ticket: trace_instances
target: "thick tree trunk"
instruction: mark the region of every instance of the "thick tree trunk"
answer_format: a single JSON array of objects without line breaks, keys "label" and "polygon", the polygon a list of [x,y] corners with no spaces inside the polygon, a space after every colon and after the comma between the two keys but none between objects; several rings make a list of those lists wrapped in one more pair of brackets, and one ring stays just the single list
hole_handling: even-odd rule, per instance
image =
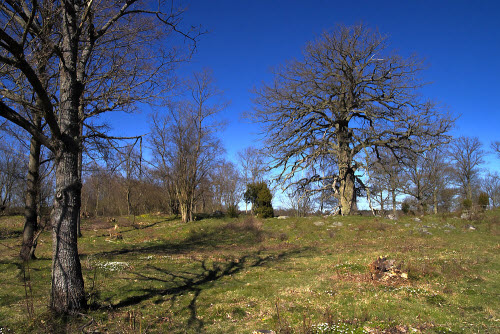
[{"label": "thick tree trunk", "polygon": [[78,41],[77,31],[76,6],[69,1],[62,9],[63,24],[61,29],[62,41],[61,46],[63,62],[60,66],[60,100],[58,120],[60,132],[60,137],[56,139],[55,146],[56,190],[52,215],[53,243],[51,308],[60,313],[68,313],[77,312],[86,307],[86,302],[83,279],[77,245],[78,224],[81,202],[81,185],[79,172],[80,138],[80,119],[79,114],[80,98],[84,87],[77,77]]},{"label": "thick tree trunk", "polygon": [[338,192],[339,192],[340,211],[341,215],[350,215],[353,210],[356,211],[355,177],[355,169],[352,165],[349,130],[347,121],[341,122],[337,125],[338,141],[339,141],[338,152],[339,184]]},{"label": "thick tree trunk", "polygon": [[[40,150],[41,146],[40,143],[33,138],[30,139],[30,150],[28,170],[27,181],[27,191],[25,201],[25,221],[23,233],[22,248],[21,246],[20,256],[23,261],[36,258],[34,254],[36,247],[36,242],[34,242],[34,236],[38,227],[37,220],[38,197],[40,184],[39,176],[40,156]],[[39,123],[40,117],[34,121]]]},{"label": "thick tree trunk", "polygon": [[51,307],[58,312],[65,313],[80,310],[86,306],[84,290],[84,283],[82,275],[81,266],[77,246],[77,223],[79,215],[81,202],[81,186],[78,175],[78,151],[63,152],[56,160],[56,192],[52,217],[53,239],[52,284]]},{"label": "thick tree trunk", "polygon": [[344,145],[341,145],[341,151],[338,157],[339,175],[339,186],[338,190],[339,194],[340,210],[341,215],[349,215],[352,213],[353,209],[356,210],[355,177],[355,168],[351,167],[352,162],[349,156],[349,148],[348,144]]},{"label": "thick tree trunk", "polygon": [[190,221],[190,207],[189,203],[182,201],[179,206],[181,214],[181,218],[183,223],[186,223]]},{"label": "thick tree trunk", "polygon": [[341,210],[341,215],[350,215],[355,204],[355,190],[354,175],[354,171],[350,168],[346,168],[340,171],[340,184],[339,191]]}]

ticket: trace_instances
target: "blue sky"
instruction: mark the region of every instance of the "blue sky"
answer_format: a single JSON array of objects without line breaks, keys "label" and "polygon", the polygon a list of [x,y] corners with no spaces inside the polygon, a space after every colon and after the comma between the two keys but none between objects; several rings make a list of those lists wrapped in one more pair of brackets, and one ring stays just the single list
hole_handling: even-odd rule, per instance
[{"label": "blue sky", "polygon": [[[182,75],[208,67],[212,69],[218,86],[231,103],[223,115],[230,123],[221,135],[230,159],[234,158],[237,152],[250,145],[256,145],[258,128],[241,120],[241,112],[251,111],[251,89],[272,78],[269,69],[291,59],[300,57],[302,48],[325,30],[333,30],[337,24],[351,25],[362,22],[388,36],[391,47],[403,55],[415,53],[426,60],[428,67],[423,73],[423,80],[433,83],[423,89],[424,96],[447,105],[454,114],[460,116],[452,135],[478,136],[487,149],[491,141],[500,139],[500,85],[500,1],[419,1],[415,0],[383,1],[284,0],[222,1],[191,0],[187,2],[189,8],[184,18],[184,24],[199,25],[210,32],[200,38],[197,52],[191,62],[179,68]],[[112,121],[117,133],[121,135],[134,135],[148,132],[147,114],[147,110],[139,114],[122,116]],[[500,169],[499,160],[491,156],[489,168]]]}]

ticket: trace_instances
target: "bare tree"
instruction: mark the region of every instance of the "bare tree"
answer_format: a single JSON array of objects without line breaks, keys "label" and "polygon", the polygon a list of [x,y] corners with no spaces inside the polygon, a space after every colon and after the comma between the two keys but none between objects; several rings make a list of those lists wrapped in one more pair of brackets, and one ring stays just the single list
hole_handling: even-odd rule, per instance
[{"label": "bare tree", "polygon": [[0,148],[0,212],[12,207],[20,207],[22,203],[22,199],[24,194],[23,189],[27,167],[25,161],[25,157],[21,148],[10,145],[3,145]]},{"label": "bare tree", "polygon": [[349,28],[341,27],[332,33],[326,33],[305,47],[303,60],[292,60],[274,72],[274,81],[256,91],[254,119],[262,124],[269,153],[273,160],[270,167],[281,169],[276,181],[282,182],[292,179],[297,172],[314,169],[322,157],[329,156],[336,161],[338,168],[335,174],[324,176],[317,174],[297,182],[304,184],[317,182],[325,178],[331,179],[330,187],[335,189],[342,215],[350,214],[356,203],[356,171],[360,164],[360,153],[365,147],[375,151],[380,147],[386,147],[392,150],[415,149],[415,139],[419,138],[430,146],[443,139],[453,123],[434,103],[420,100],[418,90],[422,85],[417,76],[422,68],[422,62],[415,57],[403,58],[387,51],[387,38],[360,25]]},{"label": "bare tree", "polygon": [[497,171],[493,173],[489,173],[482,179],[481,186],[482,190],[487,194],[490,200],[491,207],[496,208],[500,207],[500,175]]},{"label": "bare tree", "polygon": [[125,194],[127,206],[127,215],[136,214],[133,209],[132,196],[133,198],[133,191],[137,188],[139,179],[142,175],[142,149],[141,147],[136,147],[136,143],[139,146],[140,138],[135,143],[130,145],[126,145],[119,153],[120,164],[121,168],[120,168],[123,173],[123,181],[125,189]]},{"label": "bare tree", "polygon": [[398,202],[397,198],[401,191],[403,170],[402,165],[391,153],[385,150],[379,150],[379,157],[372,156],[372,169],[373,177],[372,177],[374,189],[373,191],[375,195],[374,199],[379,203],[382,213],[385,209],[384,204],[390,200],[393,215],[396,215]]},{"label": "bare tree", "polygon": [[238,159],[240,163],[243,173],[244,183],[253,183],[263,181],[264,177],[265,178],[267,166],[262,152],[263,151],[251,146],[247,147],[238,153]]},{"label": "bare tree", "polygon": [[[263,181],[265,177],[267,165],[263,156],[262,151],[254,147],[250,146],[244,149],[238,153],[238,160],[242,170],[242,174],[243,182],[245,186],[250,183],[254,183]],[[245,202],[245,209],[246,213],[248,212],[247,205],[248,203]]]},{"label": "bare tree", "polygon": [[243,190],[242,183],[242,179],[239,172],[234,164],[229,161],[222,161],[213,167],[210,173],[210,178],[212,185],[214,199],[219,207],[219,210],[227,209],[231,206],[236,206],[241,198]]},{"label": "bare tree", "polygon": [[491,147],[493,151],[497,156],[498,157],[500,158],[500,141],[496,141],[491,143]]},{"label": "bare tree", "polygon": [[201,184],[222,154],[221,144],[215,135],[222,125],[214,117],[225,108],[225,103],[221,102],[222,92],[215,88],[213,80],[209,71],[193,74],[193,79],[188,82],[186,86],[188,96],[186,100],[169,104],[167,114],[163,115],[155,114],[152,118],[150,142],[155,159],[154,163],[163,177],[168,178],[174,187],[183,223],[193,221],[193,210],[197,194],[197,189]]},{"label": "bare tree", "polygon": [[461,136],[453,141],[450,147],[450,155],[454,164],[456,180],[460,184],[464,198],[471,200],[473,199],[473,185],[479,181],[480,166],[484,163],[484,157],[486,153],[482,148],[482,144],[477,137],[469,137]]},{"label": "bare tree", "polygon": [[[24,1],[3,1],[0,5],[0,66],[3,73],[8,73],[4,78],[0,103],[0,115],[29,132],[37,141],[53,152],[56,171],[56,192],[52,217],[53,237],[52,289],[50,306],[56,311],[64,313],[79,310],[85,306],[84,285],[77,247],[77,226],[81,202],[81,183],[78,167],[84,137],[82,127],[86,119],[106,111],[119,109],[148,95],[154,90],[155,77],[162,77],[172,60],[172,52],[162,52],[161,46],[169,47],[167,38],[169,33],[177,30],[181,11],[145,1],[101,2],[71,0],[63,1]],[[44,85],[45,76],[37,70],[39,66],[35,55],[39,45],[50,54],[58,92],[53,94],[53,85]],[[29,117],[23,115],[20,108],[25,108],[40,115],[47,124],[48,132],[41,131]],[[18,81],[26,84],[28,94],[12,94],[11,87],[16,87]],[[154,53],[149,51],[147,45],[156,45],[159,49]],[[87,96],[92,96],[93,104],[86,102]],[[154,20],[164,23],[155,25]]]}]

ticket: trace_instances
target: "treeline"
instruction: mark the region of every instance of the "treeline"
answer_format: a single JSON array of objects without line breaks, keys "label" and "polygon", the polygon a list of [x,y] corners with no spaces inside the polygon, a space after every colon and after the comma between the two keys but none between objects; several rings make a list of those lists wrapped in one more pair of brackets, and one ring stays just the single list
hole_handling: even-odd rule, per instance
[{"label": "treeline", "polygon": [[[499,159],[498,143],[492,143],[489,150],[475,137],[460,137],[452,140],[451,144],[398,160],[389,154],[373,156],[357,172],[363,181],[356,189],[358,203],[362,201],[375,212],[395,213],[401,211],[418,214],[448,212],[470,208],[479,204],[481,195],[486,196],[489,209],[500,207],[500,173],[485,168],[485,159],[495,154]],[[115,151],[114,155],[107,157],[107,164],[102,165],[92,162],[84,166],[82,185],[82,201],[81,216],[86,217],[136,215],[159,212],[163,214],[181,215],[179,192],[173,178],[181,176],[172,170],[170,174],[159,168],[134,146],[130,145]],[[237,214],[240,208],[246,208],[249,213],[257,204],[258,184],[270,182],[266,162],[258,149],[250,147],[239,153],[237,164],[219,157],[205,166],[206,171],[196,171],[202,175],[193,186],[191,210],[193,214]],[[27,161],[27,148],[4,132],[4,136],[12,145],[3,144],[0,148],[0,203],[4,214],[12,213],[21,214],[24,208],[28,170]],[[333,191],[321,190],[321,184],[316,185],[316,192],[305,192],[290,182],[290,186],[282,193],[280,206],[275,204],[275,212],[288,215],[304,216],[312,214],[329,214],[339,204]],[[40,215],[49,213],[54,194],[54,175],[49,156],[43,155],[46,161],[41,167],[39,202]],[[313,190],[315,185],[311,183],[307,190]],[[269,201],[273,196],[270,191],[267,196]],[[273,192],[281,190],[277,187]]]}]

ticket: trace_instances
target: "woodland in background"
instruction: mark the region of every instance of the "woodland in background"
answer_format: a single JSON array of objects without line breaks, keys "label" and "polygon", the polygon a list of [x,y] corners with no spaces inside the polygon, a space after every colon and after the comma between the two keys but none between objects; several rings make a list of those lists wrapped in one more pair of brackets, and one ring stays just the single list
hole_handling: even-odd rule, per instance
[{"label": "woodland in background", "polygon": [[[372,161],[369,169],[362,169],[367,188],[357,190],[366,203],[363,209],[368,210],[366,198],[368,194],[375,213],[406,212],[416,214],[451,212],[476,206],[482,193],[488,196],[488,208],[500,208],[500,176],[497,171],[486,170],[483,159],[494,153],[500,159],[496,150],[487,150],[476,138],[460,137],[452,145],[418,155],[402,164],[390,160]],[[94,162],[84,167],[82,194],[82,217],[137,215],[160,212],[166,214],[180,215],[179,202],[173,184],[141,156],[139,150],[132,150],[136,155],[116,154],[108,162],[110,167],[100,166]],[[194,214],[225,214],[232,205],[239,204],[240,211],[252,211],[252,200],[244,201],[247,185],[269,180],[264,161],[257,149],[250,147],[239,154],[238,164],[225,160],[218,160],[208,167],[209,171],[195,187],[193,207]],[[2,214],[21,214],[24,208],[25,188],[27,171],[26,145],[6,146],[4,141],[0,149],[0,177]],[[307,216],[313,214],[329,214],[337,205],[336,199],[326,191],[313,196],[306,196],[291,187],[282,194],[283,205],[275,206],[275,215]],[[42,165],[41,174],[40,215],[48,214],[52,201],[54,182],[53,168],[50,159]],[[4,132],[3,137],[7,138],[8,134]]]}]

